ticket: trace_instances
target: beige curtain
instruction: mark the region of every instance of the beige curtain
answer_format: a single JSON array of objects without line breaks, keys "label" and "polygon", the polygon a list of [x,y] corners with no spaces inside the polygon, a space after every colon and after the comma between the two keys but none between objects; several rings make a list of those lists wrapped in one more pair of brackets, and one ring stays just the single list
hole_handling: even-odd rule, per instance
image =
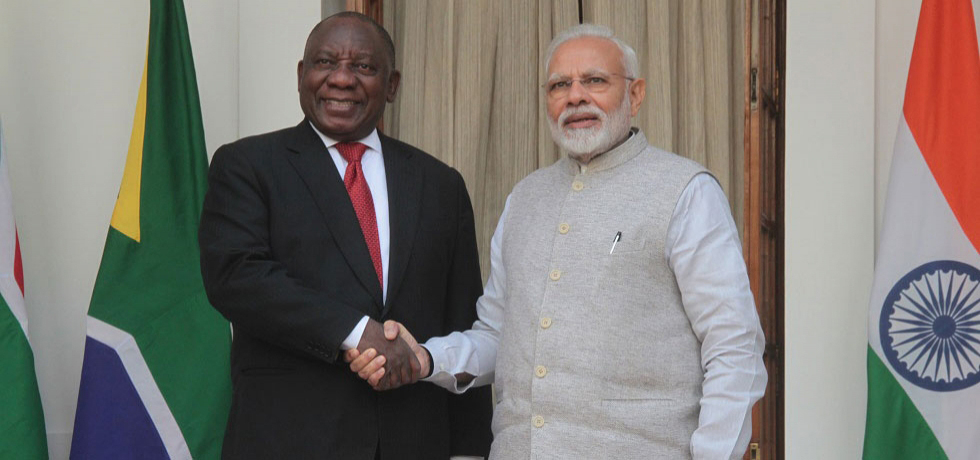
[{"label": "beige curtain", "polygon": [[[579,0],[385,0],[383,9],[384,23],[395,41],[398,67],[403,73],[398,99],[386,109],[385,132],[426,151],[462,172],[473,202],[483,273],[487,277],[489,241],[509,191],[518,181],[534,170],[552,163],[558,158],[545,118],[542,68],[545,50],[554,35],[579,21]],[[717,175],[732,203],[741,229],[742,116],[741,1],[581,0],[584,21],[608,25],[637,50],[643,75],[647,80],[647,98],[636,122],[656,146],[688,156],[706,165]]]},{"label": "beige curtain", "polygon": [[640,72],[647,82],[646,98],[634,124],[642,128],[652,144],[695,160],[710,169],[718,179],[729,200],[740,234],[743,227],[744,176],[743,145],[744,117],[744,0],[582,0],[584,21],[608,26],[636,50],[640,63]]}]

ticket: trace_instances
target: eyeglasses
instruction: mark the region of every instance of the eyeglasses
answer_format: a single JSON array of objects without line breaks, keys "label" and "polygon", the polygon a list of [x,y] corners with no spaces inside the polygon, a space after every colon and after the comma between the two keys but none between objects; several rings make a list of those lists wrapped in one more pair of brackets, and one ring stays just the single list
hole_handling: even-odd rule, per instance
[{"label": "eyeglasses", "polygon": [[573,84],[577,82],[581,84],[585,90],[591,93],[601,93],[607,91],[611,86],[610,78],[615,77],[622,78],[627,81],[634,81],[636,78],[615,74],[607,75],[592,75],[577,79],[565,78],[553,80],[546,83],[541,86],[547,91],[548,97],[556,99],[567,96]]}]

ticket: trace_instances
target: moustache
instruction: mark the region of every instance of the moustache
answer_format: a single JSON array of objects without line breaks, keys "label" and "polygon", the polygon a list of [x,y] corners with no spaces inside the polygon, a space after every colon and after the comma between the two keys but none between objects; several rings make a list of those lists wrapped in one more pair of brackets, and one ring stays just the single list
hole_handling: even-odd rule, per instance
[{"label": "moustache", "polygon": [[559,116],[558,121],[558,125],[563,127],[568,119],[573,116],[580,115],[589,115],[594,116],[601,122],[606,122],[606,114],[597,108],[589,106],[584,106],[582,107],[574,107],[564,110]]}]

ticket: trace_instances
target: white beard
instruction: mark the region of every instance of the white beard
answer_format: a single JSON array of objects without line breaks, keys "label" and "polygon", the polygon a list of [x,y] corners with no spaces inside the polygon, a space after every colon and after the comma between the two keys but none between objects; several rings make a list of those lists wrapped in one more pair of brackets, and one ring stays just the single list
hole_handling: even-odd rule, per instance
[{"label": "white beard", "polygon": [[[611,149],[628,134],[631,123],[631,108],[628,92],[624,97],[620,107],[608,114],[592,105],[570,108],[562,112],[557,121],[548,118],[553,139],[563,153],[586,163],[595,156]],[[588,114],[598,117],[599,125],[589,128],[563,128],[565,122],[569,117],[578,114]]]}]

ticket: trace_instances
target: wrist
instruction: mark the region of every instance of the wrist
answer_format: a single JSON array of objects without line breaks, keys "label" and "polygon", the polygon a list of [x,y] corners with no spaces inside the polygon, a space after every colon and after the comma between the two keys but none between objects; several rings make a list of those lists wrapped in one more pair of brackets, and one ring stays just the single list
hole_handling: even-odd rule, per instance
[{"label": "wrist", "polygon": [[419,345],[419,346],[423,352],[421,354],[424,362],[420,363],[422,367],[421,371],[422,371],[421,379],[427,378],[431,376],[433,371],[433,364],[431,354],[428,350],[424,345]]}]

